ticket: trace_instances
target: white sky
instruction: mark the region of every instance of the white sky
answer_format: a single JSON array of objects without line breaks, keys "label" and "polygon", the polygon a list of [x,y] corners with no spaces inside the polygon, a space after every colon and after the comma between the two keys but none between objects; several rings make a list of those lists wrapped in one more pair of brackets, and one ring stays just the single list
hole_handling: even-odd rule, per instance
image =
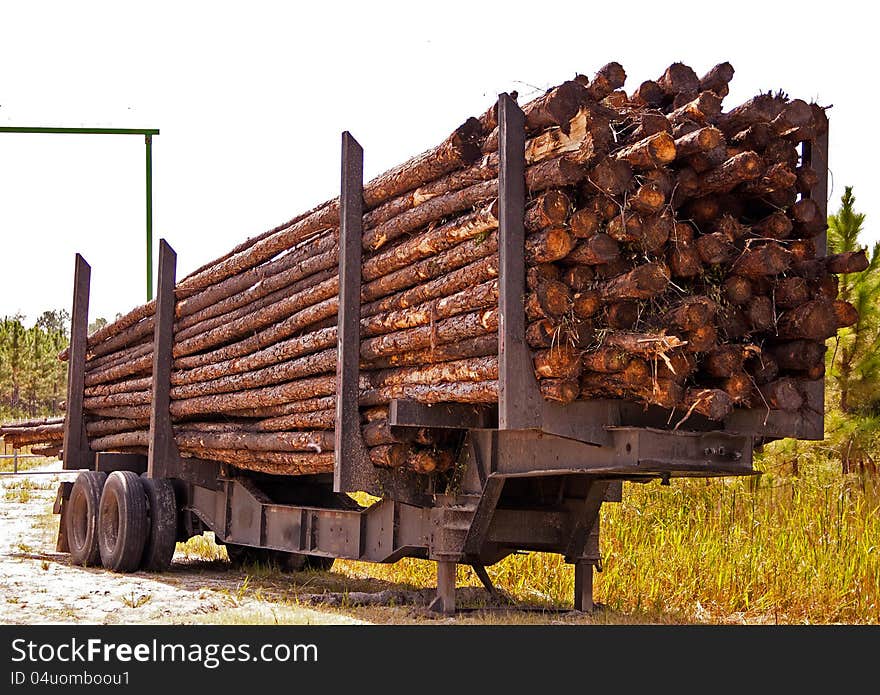
[{"label": "white sky", "polygon": [[[867,239],[880,240],[875,218],[880,202],[870,123],[878,112],[876,20],[869,3],[758,2],[592,3],[441,2],[435,3],[152,2],[148,3],[0,1],[0,124],[160,128],[154,143],[154,241],[164,236],[178,252],[178,277],[251,237],[336,194],[339,183],[339,134],[348,128],[364,147],[367,178],[440,141],[469,115],[479,115],[501,91],[517,89],[522,97],[617,59],[628,71],[627,90],[659,76],[668,64],[680,59],[700,73],[727,59],[736,67],[728,108],[763,90],[782,88],[792,96],[832,105],[830,159],[833,181],[830,209],[836,208],[845,184],[854,184],[858,207],[868,214]],[[0,316],[22,311],[32,321],[45,308],[70,308],[74,252],[81,252],[92,266],[91,317],[115,315],[145,301],[144,143],[140,136],[0,135]]]}]

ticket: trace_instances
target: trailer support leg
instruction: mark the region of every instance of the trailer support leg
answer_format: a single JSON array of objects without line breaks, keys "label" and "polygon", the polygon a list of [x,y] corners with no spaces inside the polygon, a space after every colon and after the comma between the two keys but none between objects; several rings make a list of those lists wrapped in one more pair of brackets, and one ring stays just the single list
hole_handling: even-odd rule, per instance
[{"label": "trailer support leg", "polygon": [[492,596],[496,595],[496,589],[489,576],[484,565],[480,564],[471,564],[472,568],[485,589]]},{"label": "trailer support leg", "polygon": [[455,593],[456,571],[456,563],[449,561],[437,561],[437,596],[431,604],[429,609],[446,614],[454,614],[455,610]]},{"label": "trailer support leg", "polygon": [[588,560],[580,560],[574,564],[575,577],[574,594],[574,610],[588,613],[594,611],[593,592],[593,563]]}]

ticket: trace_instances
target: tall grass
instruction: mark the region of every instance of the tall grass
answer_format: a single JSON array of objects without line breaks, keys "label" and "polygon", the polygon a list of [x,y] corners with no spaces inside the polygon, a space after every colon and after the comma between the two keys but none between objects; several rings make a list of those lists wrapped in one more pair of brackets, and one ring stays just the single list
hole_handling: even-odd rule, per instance
[{"label": "tall grass", "polygon": [[[595,599],[618,613],[697,621],[810,622],[880,622],[880,487],[876,479],[843,476],[831,465],[817,462],[801,467],[799,476],[765,473],[762,477],[672,481],[669,487],[656,484],[625,484],[623,502],[603,505],[601,536],[602,571],[595,578]],[[558,555],[532,553],[511,556],[488,570],[495,584],[518,599],[545,605],[570,605],[573,589],[573,572]],[[339,561],[337,571],[418,586],[430,586],[434,580],[433,566],[425,561],[408,560],[386,567]],[[464,584],[478,585],[469,568],[460,568],[459,580]]]}]

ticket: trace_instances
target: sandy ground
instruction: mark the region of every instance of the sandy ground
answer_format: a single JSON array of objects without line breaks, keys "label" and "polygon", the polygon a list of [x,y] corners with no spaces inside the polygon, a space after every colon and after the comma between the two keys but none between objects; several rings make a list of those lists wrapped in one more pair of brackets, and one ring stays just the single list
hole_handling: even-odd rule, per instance
[{"label": "sandy ground", "polygon": [[[96,624],[254,622],[315,624],[364,622],[338,613],[319,611],[290,603],[266,600],[250,588],[249,577],[224,563],[187,558],[178,554],[170,571],[159,576],[146,573],[116,574],[97,568],[87,568],[71,565],[68,555],[54,551],[59,516],[50,514],[60,478],[52,474],[0,478],[0,585],[3,589],[0,599],[0,623],[17,624],[73,623]],[[21,490],[23,480],[32,481],[36,489]],[[59,464],[43,470],[61,470]]]},{"label": "sandy ground", "polygon": [[[456,593],[460,611],[452,618],[428,610],[435,589],[395,584],[372,576],[354,563],[345,563],[331,571],[286,574],[260,567],[232,568],[211,540],[187,555],[178,551],[171,569],[161,574],[144,573],[116,574],[100,568],[86,568],[70,564],[69,555],[55,551],[59,517],[51,513],[61,475],[72,480],[73,476],[60,474],[60,462],[45,468],[54,474],[0,478],[0,624],[82,623],[87,624],[148,624],[171,623],[236,624],[465,623],[494,624],[528,623],[549,624],[642,622],[645,617],[620,615],[604,610],[592,615],[513,602],[501,593],[491,597],[480,587],[459,586]],[[672,617],[658,616],[648,622],[679,622]]]}]

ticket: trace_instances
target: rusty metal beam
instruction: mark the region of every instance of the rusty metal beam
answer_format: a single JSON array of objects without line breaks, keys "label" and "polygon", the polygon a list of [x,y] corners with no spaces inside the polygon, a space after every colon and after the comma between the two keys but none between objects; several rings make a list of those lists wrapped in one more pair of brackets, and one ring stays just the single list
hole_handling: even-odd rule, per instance
[{"label": "rusty metal beam", "polygon": [[63,446],[63,468],[68,470],[91,468],[93,461],[86,434],[83,413],[85,366],[88,336],[88,321],[91,268],[81,255],[76,254],[75,261],[73,306],[71,316],[71,336],[68,363],[68,378]]}]

